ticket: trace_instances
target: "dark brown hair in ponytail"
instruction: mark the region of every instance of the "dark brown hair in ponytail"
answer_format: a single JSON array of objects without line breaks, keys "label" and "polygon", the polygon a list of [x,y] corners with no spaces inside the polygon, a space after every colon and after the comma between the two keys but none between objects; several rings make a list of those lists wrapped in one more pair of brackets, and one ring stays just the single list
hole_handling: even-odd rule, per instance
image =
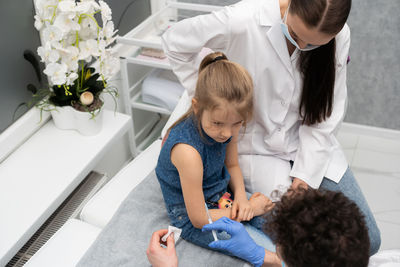
[{"label": "dark brown hair in ponytail", "polygon": [[[299,110],[300,113],[303,118],[303,124],[310,125],[324,121],[331,115],[334,101],[335,69],[336,62],[335,57],[336,52],[335,37],[330,42],[315,49],[310,51],[301,52],[300,56],[299,65],[300,71],[303,77],[303,86]],[[344,26],[350,12],[351,4],[351,0],[291,0],[290,8],[289,12],[299,17],[305,24],[311,28],[317,27],[320,32],[328,34],[337,34]]]}]

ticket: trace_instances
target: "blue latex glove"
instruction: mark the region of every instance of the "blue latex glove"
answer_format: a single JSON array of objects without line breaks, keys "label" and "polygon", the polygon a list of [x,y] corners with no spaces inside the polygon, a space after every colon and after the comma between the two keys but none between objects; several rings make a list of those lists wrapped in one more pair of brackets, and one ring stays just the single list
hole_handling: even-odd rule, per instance
[{"label": "blue latex glove", "polygon": [[226,231],[232,237],[227,240],[220,240],[211,242],[208,246],[214,249],[223,250],[227,251],[236,256],[248,262],[257,267],[259,267],[263,264],[265,255],[265,249],[254,242],[254,241],[249,235],[242,224],[227,218],[228,217],[223,217],[211,224],[204,225],[201,231],[209,231],[213,230]]}]

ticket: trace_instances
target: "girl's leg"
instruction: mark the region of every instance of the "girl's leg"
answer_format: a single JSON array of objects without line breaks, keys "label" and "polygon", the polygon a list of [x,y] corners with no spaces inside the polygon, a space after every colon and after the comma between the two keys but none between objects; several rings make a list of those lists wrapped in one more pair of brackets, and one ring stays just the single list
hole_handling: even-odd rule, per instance
[{"label": "girl's leg", "polygon": [[249,223],[243,223],[245,228],[250,236],[255,242],[257,244],[261,246],[270,251],[275,252],[276,250],[276,248],[272,241],[265,233],[253,226]]},{"label": "girl's leg", "polygon": [[[191,223],[188,223],[182,230],[181,237],[187,241],[204,248],[210,249],[213,250],[207,245],[210,243],[215,240],[214,239],[212,233],[213,232],[203,232],[199,229],[195,228]],[[217,237],[220,240],[225,240],[230,238],[230,236],[225,232],[220,232],[216,231]],[[228,253],[223,251],[220,251],[223,253],[231,256],[233,256]]]},{"label": "girl's leg", "polygon": [[368,228],[370,241],[370,256],[374,255],[379,249],[381,242],[380,232],[377,226],[375,219],[361,190],[350,169],[348,168],[339,183],[333,181],[326,178],[324,178],[320,186],[320,188],[327,190],[334,191],[339,191],[352,200],[356,203],[364,215],[365,217],[366,224]]}]

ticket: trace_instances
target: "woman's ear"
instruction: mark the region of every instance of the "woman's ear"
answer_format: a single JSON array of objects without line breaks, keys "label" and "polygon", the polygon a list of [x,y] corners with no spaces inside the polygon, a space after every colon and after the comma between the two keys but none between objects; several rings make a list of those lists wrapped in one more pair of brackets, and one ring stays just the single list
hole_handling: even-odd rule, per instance
[{"label": "woman's ear", "polygon": [[198,110],[198,103],[197,99],[193,98],[192,99],[192,106],[194,114],[197,114]]}]

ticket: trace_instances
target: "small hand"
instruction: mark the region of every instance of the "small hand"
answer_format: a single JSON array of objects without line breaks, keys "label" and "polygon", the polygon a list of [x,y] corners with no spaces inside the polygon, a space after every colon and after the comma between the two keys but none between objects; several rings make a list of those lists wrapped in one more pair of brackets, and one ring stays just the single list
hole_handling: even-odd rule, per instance
[{"label": "small hand", "polygon": [[263,194],[259,192],[255,192],[250,198],[249,201],[253,208],[254,212],[254,216],[259,216],[264,214],[271,210],[274,206],[274,203],[267,197]]},{"label": "small hand", "polygon": [[242,221],[247,221],[251,220],[254,216],[254,212],[253,208],[250,203],[245,196],[241,198],[237,198],[233,201],[232,212],[232,219],[233,219],[239,222]]},{"label": "small hand", "polygon": [[306,191],[308,188],[308,184],[302,180],[298,178],[294,178],[292,182],[291,188],[294,190],[299,190],[297,189],[304,188]]},{"label": "small hand", "polygon": [[247,261],[253,265],[258,267],[262,265],[264,261],[265,253],[265,249],[254,242],[254,241],[249,235],[242,224],[227,218],[228,217],[223,217],[213,223],[203,226],[202,231],[209,231],[213,230],[226,231],[232,237],[227,240],[220,240],[211,242],[209,245],[212,248],[227,251],[234,255]]},{"label": "small hand", "polygon": [[[176,253],[174,240],[173,233],[168,236],[166,243],[161,241],[162,236],[163,236],[169,231],[166,229],[162,229],[153,233],[151,238],[150,243],[146,251],[147,257],[149,261],[153,267],[178,267],[178,261]],[[161,243],[167,247],[165,248],[161,247]]]}]

